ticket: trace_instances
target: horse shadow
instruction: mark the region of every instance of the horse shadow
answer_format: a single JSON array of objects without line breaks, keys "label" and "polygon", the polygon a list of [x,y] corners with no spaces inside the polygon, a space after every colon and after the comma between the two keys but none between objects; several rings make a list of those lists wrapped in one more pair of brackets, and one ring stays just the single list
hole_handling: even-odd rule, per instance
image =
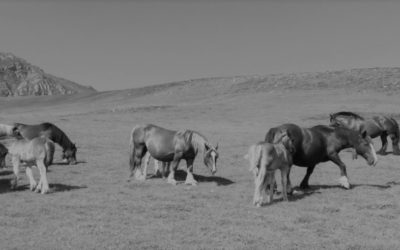
[{"label": "horse shadow", "polygon": [[[207,183],[208,182],[213,182],[217,184],[217,186],[226,186],[236,183],[231,180],[223,177],[215,176],[206,176],[195,174],[193,174],[195,180],[199,182],[199,183],[203,182]],[[186,179],[187,174],[186,171],[182,170],[177,170],[175,173],[175,180],[180,183],[183,183]],[[149,178],[151,179],[156,178],[162,178],[155,175],[151,175]]]},{"label": "horse shadow", "polygon": [[56,183],[54,184],[49,184],[50,189],[51,193],[60,192],[65,192],[74,190],[87,188],[87,186],[80,186],[68,185]]},{"label": "horse shadow", "polygon": [[[386,185],[374,184],[351,184],[350,190],[351,189],[355,189],[361,187],[370,187],[380,189],[386,189],[391,188],[391,184],[389,183],[384,184]],[[315,190],[332,189],[346,189],[338,184],[334,184],[336,185],[311,185],[310,188],[311,190]],[[392,182],[396,184],[393,185],[400,185],[400,181],[399,183]]]},{"label": "horse shadow", "polygon": [[[70,165],[68,162],[60,161],[58,162],[54,162],[50,165],[57,165],[59,166]],[[82,164],[88,163],[86,162],[88,161],[83,161],[83,160],[81,161],[77,161],[75,165]],[[71,166],[73,166],[72,164]]]}]

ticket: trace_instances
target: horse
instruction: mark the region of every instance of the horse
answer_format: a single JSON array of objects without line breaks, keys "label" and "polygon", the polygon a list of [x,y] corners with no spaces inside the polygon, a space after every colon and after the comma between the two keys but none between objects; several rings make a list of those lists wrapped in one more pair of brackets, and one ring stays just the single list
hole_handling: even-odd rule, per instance
[{"label": "horse", "polygon": [[63,150],[62,158],[66,160],[70,164],[77,164],[76,158],[76,154],[77,150],[76,146],[60,128],[51,123],[46,122],[41,124],[33,125],[28,125],[19,123],[15,123],[13,129],[14,133],[23,138],[27,140],[32,140],[33,138],[43,136],[51,140],[61,146]]},{"label": "horse", "polygon": [[383,115],[374,116],[369,119],[365,119],[359,115],[352,112],[343,111],[331,114],[330,115],[330,125],[335,126],[343,126],[353,130],[363,132],[361,131],[366,130],[368,135],[373,138],[380,136],[382,143],[381,149],[377,151],[378,154],[385,155],[388,143],[387,136],[390,136],[392,142],[393,150],[393,154],[400,155],[399,141],[400,137],[399,125],[395,119],[391,117]]},{"label": "horse", "polygon": [[274,143],[260,142],[249,147],[248,154],[244,157],[250,162],[250,168],[249,170],[253,172],[255,181],[255,188],[253,201],[253,205],[260,207],[263,201],[263,194],[269,186],[269,196],[267,196],[267,203],[272,204],[275,182],[275,173],[278,168],[281,172],[282,192],[284,201],[288,201],[287,190],[291,190],[290,182],[288,182],[288,177],[292,163],[292,155],[295,151],[294,143],[290,136],[290,134],[285,131],[279,135],[279,138]]},{"label": "horse", "polygon": [[[12,158],[12,162],[14,175],[14,179],[11,183],[11,188],[14,189],[16,188],[18,181],[19,169],[21,162],[26,163],[26,174],[29,180],[30,184],[30,190],[44,194],[48,193],[49,189],[49,186],[46,174],[49,160],[52,156],[51,154],[53,153],[52,148],[54,149],[54,143],[50,140],[44,137],[37,137],[29,141],[24,139],[15,141],[9,146],[8,151]],[[32,167],[36,165],[39,170],[40,174],[40,179],[38,184],[33,177]]]},{"label": "horse", "polygon": [[173,131],[151,124],[150,124],[136,126],[132,129],[130,137],[130,179],[134,174],[137,179],[146,179],[146,175],[137,171],[141,167],[142,159],[148,151],[154,159],[163,162],[170,162],[170,171],[167,179],[168,183],[176,185],[175,174],[180,161],[184,159],[187,165],[187,175],[185,184],[196,185],[197,183],[193,176],[193,164],[194,160],[197,155],[199,150],[203,151],[203,159],[204,163],[210,170],[213,175],[216,173],[216,164],[218,156],[218,146],[214,147],[210,145],[206,138],[198,132],[190,130]]},{"label": "horse", "polygon": [[341,150],[348,148],[354,148],[357,154],[361,155],[365,159],[369,165],[375,166],[378,160],[370,138],[365,131],[360,133],[350,129],[342,127],[335,127],[323,125],[319,125],[309,128],[303,128],[294,124],[284,124],[271,129],[266,133],[265,141],[272,143],[277,133],[281,133],[282,129],[289,132],[294,143],[295,148],[295,152],[293,156],[293,164],[298,166],[307,168],[307,172],[300,185],[300,188],[305,189],[309,188],[308,181],[316,165],[322,162],[331,161],[339,167],[341,176],[339,182],[344,188],[349,189],[350,185],[347,175],[346,166],[341,160],[338,154]]}]

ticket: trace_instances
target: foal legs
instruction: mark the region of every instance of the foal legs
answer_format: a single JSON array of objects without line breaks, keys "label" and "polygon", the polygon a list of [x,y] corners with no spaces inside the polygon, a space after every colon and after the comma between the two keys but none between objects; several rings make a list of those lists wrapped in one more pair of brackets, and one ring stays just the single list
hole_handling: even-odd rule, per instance
[{"label": "foal legs", "polygon": [[32,167],[33,166],[27,166],[26,169],[26,174],[29,180],[30,184],[30,190],[33,191],[34,191],[37,186],[37,184],[33,176]]},{"label": "foal legs", "polygon": [[186,179],[185,184],[189,185],[193,185],[193,186],[197,185],[198,182],[194,179],[193,172],[193,163],[194,159],[188,159],[186,160],[187,166],[187,175]]},{"label": "foal legs", "polygon": [[49,189],[49,186],[47,178],[46,168],[44,163],[43,160],[37,160],[37,162],[36,163],[40,173],[40,180],[38,185],[35,190],[35,192],[37,192],[41,191],[41,194],[44,194],[48,193]]},{"label": "foal legs", "polygon": [[20,161],[21,160],[17,157],[12,157],[13,170],[14,174],[14,178],[11,182],[10,185],[11,183],[11,189],[15,189],[17,187],[19,171]]},{"label": "foal legs", "polygon": [[283,199],[284,201],[288,201],[287,193],[288,183],[288,174],[290,166],[283,166],[285,167],[281,168],[281,175],[282,189],[282,193]]}]

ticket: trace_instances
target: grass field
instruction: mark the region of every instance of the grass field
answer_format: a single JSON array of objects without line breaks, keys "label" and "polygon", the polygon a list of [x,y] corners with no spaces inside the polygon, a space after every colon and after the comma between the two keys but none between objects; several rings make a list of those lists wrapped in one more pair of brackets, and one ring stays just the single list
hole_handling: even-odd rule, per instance
[{"label": "grass field", "polygon": [[[366,115],[376,113],[399,114],[400,100],[397,95],[343,89],[298,89],[252,92],[240,91],[224,92],[225,85],[196,87],[195,83],[152,91],[143,89],[140,95],[132,91],[107,92],[83,96],[5,99],[1,100],[1,123],[23,122],[31,124],[48,120],[63,129],[78,146],[78,164],[73,166],[61,164],[59,147],[55,156],[56,164],[50,167],[48,177],[52,193],[45,196],[28,191],[26,175],[22,175],[19,188],[14,191],[9,190],[6,175],[11,168],[4,171],[0,181],[0,221],[1,249],[400,249],[399,219],[400,175],[400,158],[391,154],[380,156],[376,167],[369,167],[364,159],[352,160],[350,153],[342,152],[341,156],[346,165],[352,189],[344,190],[338,184],[339,168],[331,163],[319,164],[310,179],[311,190],[289,197],[289,203],[282,202],[279,193],[273,205],[256,208],[251,205],[254,186],[252,176],[243,157],[249,145],[263,139],[269,128],[289,121],[304,126],[328,123],[329,113],[344,110],[352,110]],[[211,175],[200,159],[196,159],[194,170],[200,185],[194,187],[181,184],[174,186],[159,178],[151,178],[144,182],[136,181],[128,182],[128,146],[129,134],[133,125],[151,123],[173,129],[189,128],[201,132],[213,143],[219,142],[220,156],[216,177]],[[291,174],[292,182],[297,187],[305,173],[305,169],[294,166]],[[183,183],[186,174],[181,170],[177,177]],[[374,139],[376,150],[381,146],[379,140]]]}]

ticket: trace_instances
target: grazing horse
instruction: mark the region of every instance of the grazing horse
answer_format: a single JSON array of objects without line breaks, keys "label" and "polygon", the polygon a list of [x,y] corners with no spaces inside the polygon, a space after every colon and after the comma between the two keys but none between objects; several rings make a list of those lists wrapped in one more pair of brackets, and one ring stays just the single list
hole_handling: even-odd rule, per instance
[{"label": "grazing horse", "polygon": [[[44,194],[49,191],[49,187],[46,173],[48,165],[47,164],[52,153],[53,153],[52,148],[54,149],[54,143],[48,139],[43,137],[37,137],[29,141],[24,139],[15,141],[9,146],[8,151],[12,158],[13,169],[14,175],[14,179],[12,182],[12,188],[15,188],[17,186],[19,171],[19,167],[22,162],[26,163],[26,174],[29,180],[30,184],[30,190]],[[33,177],[32,167],[36,165],[39,170],[40,174],[40,179],[38,185]]]},{"label": "grazing horse", "polygon": [[187,175],[185,183],[187,184],[196,185],[197,183],[193,176],[193,162],[199,150],[203,151],[203,157],[204,163],[210,170],[213,175],[216,171],[216,164],[218,156],[217,148],[210,145],[205,137],[198,132],[189,130],[174,131],[150,124],[137,126],[132,129],[130,140],[130,176],[131,178],[134,174],[137,179],[146,179],[146,175],[142,172],[140,177],[137,171],[141,167],[142,159],[148,151],[155,160],[163,162],[170,162],[170,171],[168,177],[168,183],[176,185],[175,174],[179,163],[183,158],[186,162],[187,166]]},{"label": "grazing horse", "polygon": [[366,133],[367,132],[360,133],[350,129],[342,127],[335,127],[320,125],[309,128],[302,128],[294,124],[284,124],[278,127],[270,129],[266,135],[265,141],[272,143],[276,135],[275,134],[283,130],[285,130],[289,132],[294,143],[295,149],[295,153],[293,156],[293,164],[298,166],[307,168],[307,172],[299,187],[304,189],[309,188],[308,182],[309,178],[317,164],[322,162],[331,161],[339,166],[341,174],[340,183],[344,188],[349,189],[350,185],[348,179],[345,165],[341,160],[338,154],[342,149],[349,148],[354,148],[357,154],[358,154],[365,158],[369,165],[376,165],[377,161],[377,157],[370,138]]},{"label": "grazing horse", "polygon": [[380,136],[382,143],[382,148],[376,153],[385,155],[388,143],[387,136],[390,136],[392,142],[393,150],[393,154],[400,155],[399,142],[400,137],[399,126],[397,122],[394,118],[382,115],[374,116],[369,119],[365,119],[359,115],[352,112],[342,111],[330,115],[330,125],[335,126],[341,126],[346,127],[353,130],[361,132],[365,130],[370,137],[373,138]]},{"label": "grazing horse", "polygon": [[290,182],[288,182],[288,178],[292,164],[292,155],[295,151],[294,143],[287,132],[283,132],[279,135],[280,137],[273,143],[263,142],[262,141],[249,147],[248,154],[244,157],[249,160],[250,166],[250,171],[253,172],[255,180],[255,187],[253,204],[257,206],[261,206],[263,201],[263,195],[269,185],[269,190],[268,203],[272,203],[275,183],[275,173],[278,168],[281,173],[282,190],[283,200],[288,201],[287,193],[292,191],[291,190]]},{"label": "grazing horse", "polygon": [[61,146],[63,150],[62,158],[67,160],[69,164],[75,164],[77,163],[76,159],[76,155],[77,149],[74,143],[72,143],[68,137],[63,131],[53,124],[45,122],[47,123],[43,123],[36,125],[28,125],[19,123],[15,123],[13,131],[16,134],[27,140],[32,140],[33,138],[42,136],[47,138],[51,140]]}]

